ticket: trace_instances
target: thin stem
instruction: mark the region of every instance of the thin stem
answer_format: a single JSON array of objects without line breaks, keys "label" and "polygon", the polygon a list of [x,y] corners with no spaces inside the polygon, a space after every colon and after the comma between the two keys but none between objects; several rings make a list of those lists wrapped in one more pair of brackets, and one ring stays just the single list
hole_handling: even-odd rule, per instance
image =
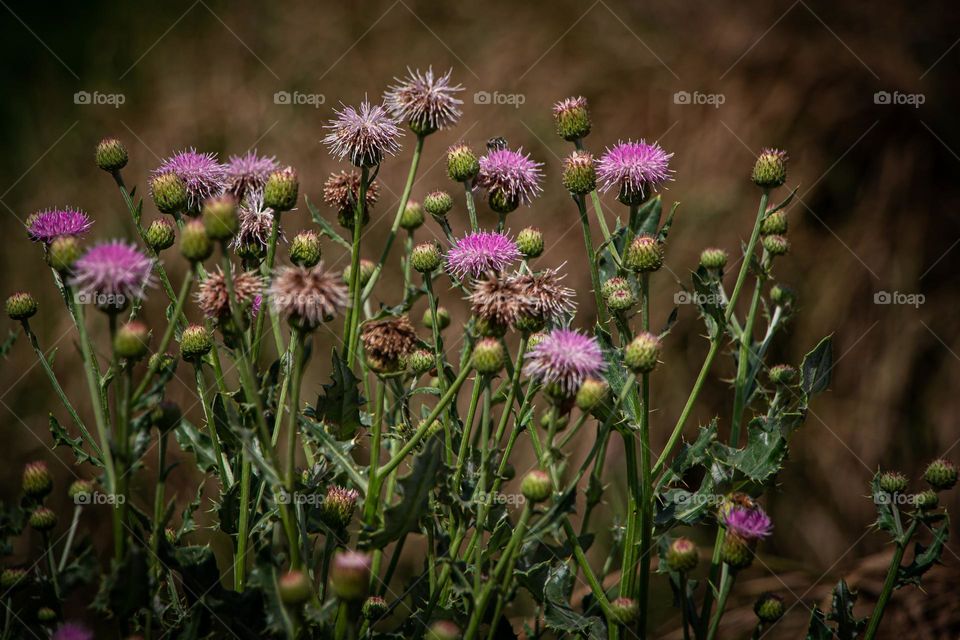
[{"label": "thin stem", "polygon": [[154,578],[159,588],[162,565],[158,555],[159,543],[159,536],[164,534],[161,528],[161,521],[163,517],[165,486],[165,473],[167,446],[167,434],[160,432],[158,436],[158,475],[155,487],[152,537],[150,542],[152,565]]},{"label": "thin stem", "polygon": [[[194,270],[192,267],[184,277],[179,293],[176,298],[172,317],[176,319],[181,315],[194,278]],[[145,374],[133,395],[134,402],[142,396],[152,378],[160,367],[159,359],[151,359]],[[155,353],[164,354],[173,337],[177,322],[169,322]]]},{"label": "thin stem", "polygon": [[[282,337],[279,333],[279,324],[273,321],[274,317],[269,305],[263,305],[257,316],[252,345],[253,362],[258,362],[261,349],[265,318],[267,313],[271,314],[274,336],[278,353],[280,354],[284,352]],[[272,279],[276,256],[276,248],[279,240],[281,216],[281,212],[274,212],[269,241],[267,247],[266,262],[262,265],[261,272],[267,280]]]},{"label": "thin stem", "polygon": [[74,509],[73,515],[58,567],[58,572],[63,572],[66,566],[75,536],[81,514],[83,509],[83,505],[77,504]]},{"label": "thin stem", "polygon": [[919,522],[915,518],[902,538],[897,540],[896,548],[879,597],[876,605],[872,613],[863,640],[873,640],[877,633],[887,605],[894,590],[905,550],[916,530]]},{"label": "thin stem", "polygon": [[380,499],[381,478],[385,477],[389,472],[380,473],[379,470],[382,435],[382,426],[386,385],[383,381],[378,379],[371,435],[371,444],[368,477],[368,489],[364,504],[363,517],[365,524],[372,525]]},{"label": "thin stem", "polygon": [[593,288],[597,309],[598,319],[601,326],[605,326],[607,321],[607,311],[601,295],[600,281],[595,251],[593,245],[591,230],[584,197],[581,195],[574,195],[573,198],[578,208],[590,270],[591,282]]},{"label": "thin stem", "polygon": [[351,299],[351,305],[346,315],[344,334],[347,339],[347,365],[353,368],[358,341],[357,335],[362,310],[361,306],[362,294],[360,282],[360,253],[363,223],[369,177],[369,168],[363,167],[361,171],[361,177],[358,196],[353,223],[353,239],[351,255],[351,266],[349,288]]},{"label": "thin stem", "polygon": [[247,449],[248,445],[244,445],[242,454],[240,486],[238,531],[236,552],[234,559],[234,579],[235,587],[238,592],[244,592],[246,578],[246,552],[249,534],[251,477],[252,473],[250,455]]},{"label": "thin stem", "polygon": [[[641,637],[646,637],[647,628],[651,555],[652,554],[653,520],[654,499],[651,464],[650,437],[650,373],[641,373],[641,389],[642,405],[640,419],[640,458],[642,490],[640,536],[640,570],[639,597],[640,612],[639,627]],[[642,322],[644,331],[649,332],[650,326],[650,292],[649,273],[644,273],[641,277],[642,309]]]},{"label": "thin stem", "polygon": [[471,231],[477,231],[479,228],[477,213],[471,182],[468,180],[463,182],[465,196],[466,206],[470,223]]},{"label": "thin stem", "polygon": [[707,636],[707,640],[713,640],[716,636],[722,616],[724,612],[728,597],[736,577],[730,570],[728,565],[724,564],[722,571],[720,588],[717,600],[717,608],[711,621]]},{"label": "thin stem", "polygon": [[753,378],[747,374],[755,370],[750,364],[753,355],[752,351],[753,333],[755,321],[760,302],[762,288],[765,278],[762,273],[757,275],[756,282],[747,316],[740,339],[735,386],[733,415],[731,425],[730,445],[736,447],[739,441],[741,423],[747,402],[747,388]]},{"label": "thin stem", "polygon": [[463,425],[463,429],[453,479],[453,486],[458,493],[467,457],[467,453],[470,443],[473,424],[481,393],[486,383],[486,377],[478,374],[474,381],[470,402],[467,415]]},{"label": "thin stem", "polygon": [[[619,253],[611,240],[611,235],[607,224],[598,192],[593,190],[590,195],[596,217],[606,244],[606,247],[615,260],[615,262],[619,264],[621,260]],[[577,139],[574,143],[578,150],[585,150],[581,139]]]},{"label": "thin stem", "polygon": [[[302,381],[304,358],[304,341],[305,337],[302,330],[294,329],[291,339],[293,358],[291,365],[292,369],[289,379],[289,391],[290,403],[287,439],[286,462],[284,482],[286,490],[292,499],[295,493],[296,449],[298,441],[298,428],[300,396]],[[291,553],[291,569],[300,569],[300,553]],[[291,543],[299,547],[299,535],[295,535]]]}]

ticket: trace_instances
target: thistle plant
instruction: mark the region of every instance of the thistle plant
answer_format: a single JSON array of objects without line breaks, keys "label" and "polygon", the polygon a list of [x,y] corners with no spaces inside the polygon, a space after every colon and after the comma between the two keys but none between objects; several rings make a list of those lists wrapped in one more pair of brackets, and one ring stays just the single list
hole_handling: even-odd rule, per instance
[{"label": "thistle plant", "polygon": [[[602,129],[582,96],[561,100],[553,109],[557,132],[572,148],[555,176],[530,152],[494,137],[481,154],[465,140],[444,151],[429,148],[432,133],[458,125],[461,86],[430,70],[410,70],[376,102],[338,108],[322,140],[341,167],[321,183],[325,212],[303,197],[309,227],[295,234],[290,225],[304,192],[296,169],[255,151],[220,162],[217,154],[188,150],[173,154],[147,177],[149,202],[126,187],[127,150],[113,137],[96,145],[97,166],[111,175],[129,212],[129,238],[97,239],[97,218],[75,207],[51,208],[27,218],[26,233],[48,265],[79,350],[88,396],[69,397],[61,381],[70,372],[47,353],[30,320],[57,311],[24,290],[10,294],[4,309],[28,341],[60,404],[48,415],[53,446],[73,452],[78,480],[67,489],[75,511],[58,517],[50,497],[62,490],[42,460],[25,464],[20,504],[3,506],[2,542],[35,549],[35,558],[2,568],[0,586],[8,611],[2,637],[93,638],[87,624],[124,637],[373,638],[652,638],[651,592],[672,590],[683,638],[720,638],[726,606],[741,573],[763,563],[765,543],[778,529],[763,506],[816,395],[828,387],[833,366],[830,336],[817,343],[798,364],[769,363],[769,351],[796,310],[795,295],[774,273],[789,251],[786,154],[767,148],[744,174],[758,187],[759,205],[751,219],[730,215],[749,238],[734,261],[735,247],[704,247],[697,264],[677,265],[670,250],[678,207],[663,204],[674,155],[653,142],[621,140],[594,157],[584,139]],[[917,584],[939,558],[948,537],[948,520],[937,497],[957,484],[957,468],[940,458],[923,471],[924,491],[899,472],[879,471],[871,485],[879,532],[891,536],[894,553],[879,599],[867,610],[842,580],[834,591],[830,613],[814,606],[808,638],[876,638],[898,589]],[[704,361],[678,416],[655,411],[650,381],[668,369],[677,310],[653,300],[651,284],[667,266],[691,273],[688,288],[707,341]],[[507,218],[549,188],[566,190],[578,211],[593,292],[576,292],[564,283],[573,258],[559,266],[541,260],[552,234],[531,226],[511,234]],[[383,247],[370,248],[365,231],[381,192],[380,167],[401,155],[405,128],[414,136],[408,176]],[[706,425],[689,424],[702,390],[721,376],[716,360],[732,354],[731,404]],[[434,184],[412,198],[422,155],[438,152],[454,185]],[[756,637],[763,637],[789,609],[780,593],[766,593],[756,603]],[[89,539],[87,512],[111,517],[109,551]],[[197,482],[196,497],[184,505],[167,486],[174,473]],[[92,589],[99,590],[85,624],[62,619]],[[330,376],[314,401],[303,379],[314,369]],[[229,540],[229,549],[214,555],[208,528]],[[385,271],[402,278],[402,287],[377,287]],[[448,309],[458,307],[469,316],[454,332]],[[173,401],[182,385],[193,388],[188,402]],[[602,501],[617,515],[612,522],[598,516]],[[329,354],[321,347],[330,333],[337,337]],[[583,322],[594,305],[597,321]]]}]

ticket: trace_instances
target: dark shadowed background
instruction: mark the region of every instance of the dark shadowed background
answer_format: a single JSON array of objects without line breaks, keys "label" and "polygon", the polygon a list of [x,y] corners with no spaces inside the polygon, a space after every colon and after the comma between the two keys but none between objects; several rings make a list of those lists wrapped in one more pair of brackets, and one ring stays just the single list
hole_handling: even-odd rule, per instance
[{"label": "dark shadowed background", "polygon": [[[795,364],[825,333],[836,335],[832,391],[817,398],[804,428],[792,440],[790,460],[768,502],[777,527],[764,563],[784,573],[782,583],[761,567],[743,588],[742,603],[764,588],[778,589],[792,605],[786,624],[800,625],[840,575],[854,575],[869,599],[887,539],[867,530],[874,517],[866,486],[876,468],[898,468],[917,479],[927,461],[940,455],[960,460],[957,294],[960,124],[955,116],[960,29],[949,2],[624,2],[618,0],[530,2],[219,2],[109,3],[27,3],[0,1],[0,87],[0,195],[3,293],[29,288],[42,303],[34,325],[47,347],[58,347],[55,367],[72,395],[84,396],[74,338],[37,249],[26,240],[21,222],[36,209],[68,203],[88,210],[97,220],[92,237],[130,236],[129,218],[111,179],[93,165],[93,146],[104,135],[118,136],[131,150],[126,182],[139,185],[164,156],[190,145],[226,156],[256,148],[300,169],[301,192],[317,202],[327,173],[341,168],[318,141],[335,105],[374,99],[407,67],[446,71],[466,87],[462,125],[429,138],[414,198],[448,185],[442,151],[461,138],[477,147],[497,134],[546,163],[546,195],[510,217],[513,230],[532,224],[543,230],[549,251],[539,264],[566,264],[569,285],[581,292],[576,325],[589,327],[594,316],[576,211],[559,185],[560,160],[571,148],[554,134],[550,108],[555,100],[578,93],[590,99],[595,125],[586,145],[596,152],[620,138],[651,138],[673,153],[676,178],[663,197],[681,202],[667,251],[666,268],[654,278],[653,325],[663,324],[701,249],[712,244],[735,252],[748,234],[758,195],[748,176],[756,153],[766,145],[789,151],[789,184],[800,188],[789,213],[793,254],[776,265],[777,278],[798,290],[801,310],[773,349],[777,359]],[[0,368],[0,409],[3,431],[2,499],[16,499],[22,463],[38,457],[51,463],[63,488],[76,474],[90,476],[64,453],[52,453],[46,414],[62,412],[25,341],[17,343]],[[659,448],[675,421],[707,347],[694,307],[683,304],[654,385],[654,438]],[[374,259],[402,187],[413,137],[408,134],[403,156],[382,166],[382,197],[365,243]],[[722,359],[694,415],[701,422],[729,417],[731,358]],[[199,478],[186,463],[170,479],[183,503],[192,498]],[[611,449],[607,463],[612,502],[621,502],[621,450]],[[310,400],[326,379],[325,356],[314,359],[303,393]],[[952,540],[944,557],[943,582],[956,581],[960,547]],[[378,290],[383,302],[395,303],[399,273],[388,273]],[[893,619],[914,625],[931,610],[902,605]],[[328,243],[327,263],[346,265],[342,252]],[[149,504],[149,474],[134,494]],[[303,206],[286,233],[309,222]],[[445,302],[463,318],[462,305],[450,291]],[[316,351],[323,356],[333,344],[328,334]],[[87,525],[107,534],[94,512]],[[607,197],[611,217],[623,208]],[[420,236],[440,233],[429,221]],[[145,220],[159,215],[148,201]]]}]

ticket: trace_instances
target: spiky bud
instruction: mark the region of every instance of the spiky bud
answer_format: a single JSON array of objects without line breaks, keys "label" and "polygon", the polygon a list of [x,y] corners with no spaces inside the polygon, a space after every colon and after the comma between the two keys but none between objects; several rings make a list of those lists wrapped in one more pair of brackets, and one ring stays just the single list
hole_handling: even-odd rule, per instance
[{"label": "spiky bud", "polygon": [[499,214],[504,215],[508,214],[514,211],[519,207],[520,203],[519,197],[512,196],[503,191],[491,191],[488,195],[488,204],[493,211]]},{"label": "spiky bud", "polygon": [[193,263],[197,263],[202,262],[211,256],[214,248],[210,238],[202,221],[198,220],[191,220],[185,224],[181,232],[180,245],[181,254],[188,260]]},{"label": "spiky bud", "polygon": [[573,97],[561,101],[554,106],[554,118],[558,135],[568,141],[575,141],[585,137],[591,132],[591,120],[586,99],[582,97]]},{"label": "spiky bud", "polygon": [[447,620],[442,620],[432,623],[425,636],[425,640],[461,640],[462,636],[462,631],[454,622]]},{"label": "spiky bud", "polygon": [[630,285],[626,278],[616,276],[604,281],[601,285],[601,295],[605,298],[615,291],[624,291],[622,290],[630,291]]},{"label": "spiky bud", "polygon": [[43,624],[48,624],[57,620],[58,616],[55,610],[50,607],[43,606],[37,610],[37,621]]},{"label": "spiky bud", "polygon": [[944,459],[937,459],[929,464],[923,476],[925,481],[938,491],[951,489],[956,485],[958,478],[958,472],[956,466],[948,460]]},{"label": "spiky bud", "polygon": [[770,298],[773,303],[777,305],[786,307],[792,305],[796,299],[796,294],[793,289],[785,285],[779,284],[775,284],[771,289],[770,294]]},{"label": "spiky bud", "polygon": [[439,267],[441,263],[441,253],[438,245],[434,242],[428,242],[419,244],[412,249],[411,256],[411,264],[416,271],[420,273],[430,273]]},{"label": "spiky bud", "polygon": [[712,269],[719,270],[724,268],[728,260],[728,255],[725,250],[718,248],[707,248],[700,253],[699,264],[706,269]]},{"label": "spiky bud", "polygon": [[544,242],[542,234],[537,228],[531,227],[527,227],[520,231],[516,238],[516,244],[521,253],[525,258],[530,259],[538,257],[543,253],[544,247]]},{"label": "spiky bud", "polygon": [[447,157],[447,171],[450,178],[457,182],[465,182],[473,179],[479,173],[479,161],[477,157],[467,145],[463,144],[458,144],[453,146],[448,150]]},{"label": "spiky bud", "polygon": [[289,211],[296,206],[299,187],[299,182],[296,170],[289,166],[273,172],[268,178],[264,188],[264,206],[272,209],[277,212]]},{"label": "spiky bud", "polygon": [[788,227],[788,223],[786,213],[781,210],[769,214],[765,216],[761,224],[760,232],[764,235],[783,235],[787,233]]},{"label": "spiky bud", "polygon": [[341,551],[335,555],[330,568],[330,587],[335,596],[342,600],[350,602],[359,602],[366,598],[369,585],[371,570],[371,558],[368,554],[352,551]]},{"label": "spiky bud", "polygon": [[745,568],[752,563],[753,555],[753,549],[751,543],[743,538],[728,530],[725,532],[721,547],[720,559],[727,564],[734,570]]},{"label": "spiky bud", "polygon": [[406,206],[400,217],[399,226],[405,230],[412,231],[420,227],[424,222],[424,208],[419,202],[409,201]]},{"label": "spiky bud", "polygon": [[783,598],[773,593],[764,592],[757,600],[754,606],[754,611],[759,620],[766,624],[770,624],[779,620],[784,615],[784,605]]},{"label": "spiky bud", "polygon": [[772,256],[781,256],[787,254],[790,249],[790,242],[785,236],[779,235],[767,235],[762,238],[762,244],[764,249]]},{"label": "spiky bud", "polygon": [[920,511],[930,511],[936,509],[939,505],[939,499],[937,493],[933,490],[928,490],[915,494],[913,497],[913,502]]},{"label": "spiky bud", "polygon": [[32,498],[37,500],[41,500],[51,492],[53,487],[53,479],[46,463],[42,461],[35,461],[25,465],[22,476],[22,489],[23,493]]},{"label": "spiky bud", "polygon": [[521,493],[525,498],[533,503],[537,503],[545,501],[549,499],[553,490],[553,485],[550,476],[545,472],[541,470],[532,470],[525,475],[521,482]]},{"label": "spiky bud", "polygon": [[449,311],[444,307],[441,306],[437,308],[436,319],[430,307],[426,309],[422,317],[422,322],[425,327],[429,329],[433,329],[435,318],[437,327],[441,332],[450,326],[451,318]]},{"label": "spiky bud", "polygon": [[63,274],[71,271],[75,263],[81,254],[81,249],[80,244],[77,238],[72,236],[61,236],[56,238],[50,243],[47,254],[47,262],[50,267],[59,273]]},{"label": "spiky bud", "polygon": [[298,606],[304,604],[311,598],[313,590],[309,577],[303,571],[295,570],[287,572],[278,579],[277,586],[281,601],[286,605],[291,606]]},{"label": "spiky bud", "polygon": [[146,243],[153,251],[158,252],[162,251],[172,246],[175,242],[176,236],[173,226],[167,221],[163,219],[157,219],[152,222],[145,232],[144,237]]},{"label": "spiky bud", "polygon": [[493,338],[483,338],[477,342],[474,348],[471,360],[473,366],[479,373],[490,375],[497,373],[503,368],[505,360],[504,350],[500,340]]},{"label": "spiky bud", "polygon": [[208,236],[213,240],[218,241],[228,240],[236,234],[239,228],[239,220],[237,200],[230,194],[208,199],[204,204],[202,210],[202,220]]},{"label": "spiky bud", "polygon": [[772,367],[769,371],[769,379],[773,384],[782,385],[791,385],[795,380],[797,375],[797,371],[793,366],[786,364],[779,364]]},{"label": "spiky bud", "polygon": [[378,596],[370,596],[364,602],[361,612],[363,618],[369,622],[374,622],[378,620],[386,614],[388,607],[386,600],[382,597]]},{"label": "spiky bud", "polygon": [[319,511],[321,520],[333,530],[339,532],[344,530],[349,526],[356,508],[358,497],[358,493],[354,490],[335,485],[331,485],[320,504]]},{"label": "spiky bud", "polygon": [[637,335],[626,347],[624,353],[624,362],[629,369],[635,373],[649,373],[656,368],[661,351],[660,339],[655,335],[648,332],[644,332]]},{"label": "spiky bud", "polygon": [[691,540],[681,537],[672,541],[667,551],[666,558],[668,567],[674,572],[687,573],[691,572],[697,566],[699,559],[699,552],[697,547]]},{"label": "spiky bud", "polygon": [[19,321],[26,320],[36,314],[38,306],[36,301],[30,293],[24,292],[17,292],[8,297],[5,303],[5,309],[7,314],[12,320]]},{"label": "spiky bud", "polygon": [[908,479],[906,475],[902,473],[894,471],[888,471],[880,474],[878,481],[879,486],[881,490],[889,494],[900,493],[904,492],[908,486]]},{"label": "spiky bud", "polygon": [[620,289],[611,290],[604,300],[609,310],[614,313],[627,311],[636,304],[636,297],[630,288]]},{"label": "spiky bud", "polygon": [[609,395],[609,385],[605,380],[593,378],[587,378],[581,385],[577,392],[575,401],[578,408],[582,411],[587,412],[591,412],[606,402]]},{"label": "spiky bud", "polygon": [[118,357],[131,360],[139,360],[148,354],[148,345],[151,333],[147,326],[138,321],[132,321],[119,328],[117,331],[113,341],[113,347],[115,352]]},{"label": "spiky bud", "polygon": [[290,252],[290,259],[295,265],[308,268],[313,267],[319,263],[321,258],[321,242],[318,234],[313,231],[304,231],[297,234],[291,243]]},{"label": "spiky bud", "polygon": [[633,271],[640,273],[654,272],[661,268],[663,261],[663,249],[660,243],[653,237],[649,235],[640,235],[635,238],[626,250],[624,256],[624,266]]},{"label": "spiky bud", "polygon": [[166,433],[175,428],[180,424],[182,417],[182,412],[179,406],[175,402],[168,400],[163,400],[158,405],[151,413],[151,423],[155,427],[162,433]]},{"label": "spiky bud", "polygon": [[786,156],[785,152],[774,149],[766,149],[762,151],[755,164],[752,173],[752,180],[757,186],[768,189],[778,187],[784,184],[787,176],[786,163]]},{"label": "spiky bud", "polygon": [[185,328],[182,334],[180,344],[182,359],[192,362],[197,362],[211,350],[212,346],[212,340],[208,332],[204,326],[195,324]]},{"label": "spiky bud", "polygon": [[94,486],[92,482],[82,479],[77,479],[68,487],[68,496],[77,504],[88,504],[91,496],[94,490]]},{"label": "spiky bud", "polygon": [[454,203],[452,198],[449,193],[441,190],[437,190],[427,195],[423,201],[423,209],[428,213],[436,218],[444,218],[452,208]]},{"label": "spiky bud", "polygon": [[[361,259],[359,267],[359,281],[361,286],[365,286],[371,279],[376,268],[376,265],[371,261],[367,259]],[[343,272],[343,277],[345,282],[348,283],[351,281],[352,271],[352,265],[348,265]]]},{"label": "spiky bud", "polygon": [[47,532],[53,529],[56,525],[58,520],[54,511],[44,506],[40,506],[33,511],[30,516],[28,522],[30,527],[40,532]]},{"label": "spiky bud", "polygon": [[95,160],[98,167],[103,170],[111,173],[122,169],[128,162],[128,153],[126,148],[118,139],[112,138],[105,138],[98,143],[95,152]]},{"label": "spiky bud", "polygon": [[575,195],[585,195],[595,190],[597,177],[595,162],[592,154],[584,151],[575,151],[564,160],[561,178],[563,186],[571,193]]},{"label": "spiky bud", "polygon": [[424,349],[419,349],[410,354],[408,361],[411,369],[417,375],[421,375],[432,369],[435,365],[435,361],[434,354]]},{"label": "spiky bud", "polygon": [[627,597],[618,597],[610,602],[612,617],[619,624],[627,626],[631,625],[636,622],[639,616],[639,607],[638,603],[635,599]]},{"label": "spiky bud", "polygon": [[188,194],[185,182],[173,172],[158,174],[150,182],[150,191],[156,207],[161,212],[167,214],[173,214],[184,211],[188,204]]},{"label": "spiky bud", "polygon": [[21,586],[25,583],[28,573],[25,569],[12,567],[3,569],[0,573],[0,589],[6,592],[11,591]]}]

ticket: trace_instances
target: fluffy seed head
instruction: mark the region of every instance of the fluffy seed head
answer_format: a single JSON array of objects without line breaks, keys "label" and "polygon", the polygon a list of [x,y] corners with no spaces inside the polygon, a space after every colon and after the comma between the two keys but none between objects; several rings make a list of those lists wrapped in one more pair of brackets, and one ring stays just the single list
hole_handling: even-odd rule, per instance
[{"label": "fluffy seed head", "polygon": [[512,278],[519,287],[520,295],[526,302],[525,308],[521,309],[521,315],[532,318],[541,323],[558,323],[566,319],[575,309],[574,298],[575,292],[561,283],[563,278],[558,269],[548,269],[535,273],[517,273]]},{"label": "fluffy seed head", "polygon": [[586,137],[591,131],[591,121],[587,101],[583,96],[565,98],[554,105],[553,110],[557,133],[566,140],[573,141]]},{"label": "fluffy seed head", "polygon": [[554,385],[569,397],[573,396],[587,378],[599,378],[606,368],[601,347],[595,338],[583,334],[575,330],[563,328],[552,330],[528,351],[523,373],[548,385]]},{"label": "fluffy seed head", "polygon": [[759,505],[754,504],[752,508],[740,506],[732,506],[723,517],[723,524],[727,530],[745,540],[752,541],[763,539],[770,535],[773,527],[771,519]]},{"label": "fluffy seed head", "polygon": [[163,161],[161,165],[155,169],[152,175],[156,177],[168,173],[173,173],[183,181],[186,189],[188,210],[195,214],[199,212],[203,202],[210,197],[217,196],[223,192],[226,178],[226,168],[220,164],[215,153],[199,153],[193,148],[177,153]]},{"label": "fluffy seed head", "polygon": [[490,151],[479,159],[479,172],[477,176],[477,184],[486,190],[491,202],[499,202],[506,211],[500,211],[506,213],[517,208],[520,204],[529,205],[542,190],[540,183],[542,176],[542,164],[532,160],[529,155],[523,153],[522,148],[515,151],[505,148],[501,148]]},{"label": "fluffy seed head", "polygon": [[341,109],[335,111],[336,117],[324,126],[331,131],[323,139],[332,155],[342,160],[347,159],[358,167],[370,167],[380,164],[385,156],[394,155],[401,149],[397,140],[403,133],[384,107],[364,101],[359,108],[343,105]]},{"label": "fluffy seed head", "polygon": [[468,234],[456,242],[446,255],[447,270],[459,279],[478,278],[490,270],[498,274],[520,257],[520,252],[513,240],[503,233],[479,231]]},{"label": "fluffy seed head", "polygon": [[455,125],[459,120],[462,113],[458,107],[463,103],[454,95],[464,90],[460,84],[454,85],[450,82],[451,70],[442,75],[435,76],[431,66],[426,72],[408,69],[408,77],[401,79],[395,78],[396,84],[390,87],[384,96],[384,105],[396,121],[407,122],[415,133],[425,135]]},{"label": "fluffy seed head", "polygon": [[293,267],[284,267],[279,270],[270,288],[268,296],[278,313],[287,318],[289,322],[308,330],[315,328],[325,321],[330,319],[347,307],[349,300],[349,292],[340,280],[339,274],[324,270],[322,262],[313,268]]},{"label": "fluffy seed head", "polygon": [[468,298],[471,306],[471,310],[476,317],[490,323],[504,327],[511,327],[516,323],[520,316],[532,308],[532,301],[524,294],[522,286],[515,277],[491,274],[486,277],[476,281]]},{"label": "fluffy seed head", "polygon": [[639,204],[671,177],[672,171],[669,167],[669,162],[673,154],[665,152],[658,144],[648,144],[642,139],[637,142],[629,140],[625,142],[621,141],[612,147],[607,149],[597,164],[597,174],[603,190],[607,191],[614,187],[617,191],[618,197],[624,204]]},{"label": "fluffy seed head", "polygon": [[260,156],[255,149],[241,156],[231,155],[225,166],[225,174],[226,190],[237,198],[241,202],[249,191],[262,191],[266,184],[269,175],[280,167],[274,156]]},{"label": "fluffy seed head", "polygon": [[232,242],[232,247],[236,250],[254,254],[258,254],[266,251],[271,236],[274,219],[274,211],[265,206],[262,191],[256,190],[247,192],[239,211],[239,229]]},{"label": "fluffy seed head", "polygon": [[85,212],[74,208],[62,208],[38,212],[30,216],[26,221],[27,235],[33,241],[48,244],[57,238],[65,236],[77,237],[85,234],[91,227],[93,222]]},{"label": "fluffy seed head", "polygon": [[[229,303],[228,289],[224,272],[219,266],[215,272],[210,272],[200,286],[196,296],[198,304],[206,317],[218,320],[228,319],[231,314]],[[235,272],[231,273],[236,301],[242,307],[252,304],[255,297],[261,294],[263,287],[263,280],[255,271]]]},{"label": "fluffy seed head", "polygon": [[153,260],[141,253],[134,245],[118,240],[96,244],[74,263],[73,275],[70,283],[82,293],[94,298],[98,305],[122,306],[134,299],[141,298],[146,287],[152,285]]}]

